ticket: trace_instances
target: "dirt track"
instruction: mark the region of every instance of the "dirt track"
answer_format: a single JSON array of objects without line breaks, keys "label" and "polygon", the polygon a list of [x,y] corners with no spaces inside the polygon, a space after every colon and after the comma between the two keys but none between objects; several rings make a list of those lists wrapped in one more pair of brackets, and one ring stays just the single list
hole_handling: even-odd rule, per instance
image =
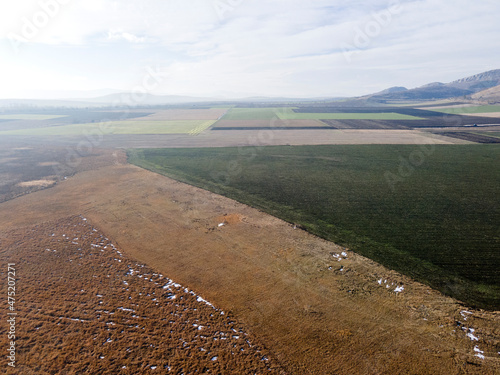
[{"label": "dirt track", "polygon": [[[273,217],[223,197],[195,188],[129,165],[114,165],[119,159],[114,158],[110,165],[79,173],[51,188],[24,196],[1,204],[0,227],[3,231],[82,214],[104,232],[126,255],[146,264],[200,294],[223,310],[231,313],[255,335],[289,374],[393,374],[397,373],[440,374],[493,374],[500,369],[500,314],[475,311],[464,320],[464,307],[428,288],[336,245],[317,238]],[[465,335],[472,327],[479,341],[473,341]],[[476,357],[475,347],[484,352],[485,360]],[[399,286],[405,286],[401,294],[393,291]]]}]

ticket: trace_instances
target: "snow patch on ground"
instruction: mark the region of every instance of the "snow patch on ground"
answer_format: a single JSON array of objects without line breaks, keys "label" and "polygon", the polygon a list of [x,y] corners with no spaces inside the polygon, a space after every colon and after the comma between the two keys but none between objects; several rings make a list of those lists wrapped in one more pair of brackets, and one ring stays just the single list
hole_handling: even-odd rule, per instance
[{"label": "snow patch on ground", "polygon": [[476,352],[475,356],[479,358],[484,360],[485,359],[484,352],[485,351],[480,350],[477,345],[474,347],[474,351]]},{"label": "snow patch on ground", "polygon": [[385,286],[386,289],[389,289],[395,287],[393,290],[396,294],[403,292],[404,290],[405,289],[403,284],[391,282],[386,279],[381,278],[377,280],[378,285],[383,286]]},{"label": "snow patch on ground", "polygon": [[468,333],[465,335],[471,339],[471,341],[479,341],[479,338],[473,334],[474,330],[475,329],[470,328]]}]

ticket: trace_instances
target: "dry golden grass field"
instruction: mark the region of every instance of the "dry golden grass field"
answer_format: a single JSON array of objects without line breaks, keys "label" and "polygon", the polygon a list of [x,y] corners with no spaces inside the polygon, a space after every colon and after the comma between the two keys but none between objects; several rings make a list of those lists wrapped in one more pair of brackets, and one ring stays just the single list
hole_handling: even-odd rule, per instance
[{"label": "dry golden grass field", "polygon": [[[7,366],[7,356],[2,356],[0,363],[6,374],[114,374],[211,373],[215,374],[254,373],[276,374],[282,372],[269,353],[227,313],[215,307],[194,292],[177,283],[147,266],[129,258],[81,215],[33,226],[2,232],[0,256],[2,263],[14,263],[18,279],[17,324],[16,335],[17,349],[16,368]],[[6,334],[2,334],[0,343],[7,348]]]}]

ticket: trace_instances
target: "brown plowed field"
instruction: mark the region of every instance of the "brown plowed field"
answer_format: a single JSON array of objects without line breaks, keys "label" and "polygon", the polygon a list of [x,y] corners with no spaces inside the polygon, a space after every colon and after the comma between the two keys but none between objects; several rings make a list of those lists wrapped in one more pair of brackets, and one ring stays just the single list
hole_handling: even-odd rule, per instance
[{"label": "brown plowed field", "polygon": [[[110,155],[109,165],[77,173],[53,187],[1,203],[0,227],[4,238],[15,238],[12,233],[23,233],[39,225],[32,233],[37,236],[54,227],[53,223],[73,215],[82,215],[109,237],[124,256],[165,275],[200,295],[228,314],[268,353],[271,364],[280,364],[288,374],[493,374],[500,372],[500,313],[470,309],[424,286],[337,245],[320,239],[264,213],[226,198],[129,165],[116,165],[117,158]],[[96,284],[80,288],[105,296],[108,284]],[[23,272],[23,259],[17,264],[20,274],[19,304],[23,298],[22,278],[37,270]],[[37,334],[31,333],[19,341],[19,351],[29,339],[35,345]],[[118,256],[102,262],[102,267],[118,267]],[[80,320],[85,317],[70,309],[67,315]],[[17,237],[16,246],[20,248],[30,240]],[[105,341],[108,333],[89,329]],[[57,290],[64,277],[47,288]],[[58,253],[42,251],[46,258]],[[79,304],[86,299],[76,293]],[[151,299],[148,306],[156,308]],[[73,262],[80,261],[75,253]],[[69,294],[68,303],[75,297]]]},{"label": "brown plowed field", "polygon": [[477,143],[491,144],[494,143],[500,143],[500,139],[495,137],[490,137],[486,135],[479,134],[471,132],[456,132],[448,131],[446,132],[441,132],[440,135],[446,135],[446,136],[464,140]]}]

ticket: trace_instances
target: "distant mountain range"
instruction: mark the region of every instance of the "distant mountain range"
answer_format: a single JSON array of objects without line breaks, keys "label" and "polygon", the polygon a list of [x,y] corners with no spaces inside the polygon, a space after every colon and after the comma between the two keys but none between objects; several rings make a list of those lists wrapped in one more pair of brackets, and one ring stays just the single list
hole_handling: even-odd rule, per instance
[{"label": "distant mountain range", "polygon": [[[394,87],[366,97],[376,101],[411,100],[423,100],[444,99],[466,97],[480,98],[472,95],[496,87],[500,85],[500,69],[497,69],[475,75],[448,83],[442,83],[438,82],[432,83],[413,89],[407,89],[403,87]],[[490,100],[488,95],[483,95],[481,100]]]},{"label": "distant mountain range", "polygon": [[[392,87],[377,93],[356,98],[316,98],[252,97],[237,99],[199,97],[168,95],[136,94],[128,92],[113,92],[113,90],[102,90],[94,92],[107,92],[107,95],[94,97],[82,96],[78,99],[54,100],[6,99],[0,99],[0,107],[6,108],[27,107],[66,107],[73,108],[121,106],[147,106],[191,104],[230,103],[240,102],[269,104],[276,103],[321,102],[330,102],[345,105],[378,105],[400,101],[425,101],[446,99],[471,100],[478,100],[483,102],[500,103],[500,69],[496,69],[447,83],[436,82],[427,84],[417,88],[409,89],[402,87]],[[88,96],[91,92],[85,92]]]},{"label": "distant mountain range", "polygon": [[84,100],[87,102],[99,104],[105,104],[128,105],[134,106],[147,105],[153,105],[172,104],[189,103],[206,102],[212,100],[211,98],[195,97],[172,95],[158,95],[137,93],[121,92]]},{"label": "distant mountain range", "polygon": [[216,97],[199,97],[168,95],[138,94],[127,92],[120,92],[91,98],[56,100],[26,99],[0,99],[0,108],[52,107],[81,108],[124,107],[168,106],[189,105],[212,105],[215,103],[222,104],[243,103],[257,103],[266,105],[270,105],[274,103],[291,103],[321,101],[336,101],[344,98],[328,98],[324,97],[312,98],[259,97],[249,97],[232,99]]}]

